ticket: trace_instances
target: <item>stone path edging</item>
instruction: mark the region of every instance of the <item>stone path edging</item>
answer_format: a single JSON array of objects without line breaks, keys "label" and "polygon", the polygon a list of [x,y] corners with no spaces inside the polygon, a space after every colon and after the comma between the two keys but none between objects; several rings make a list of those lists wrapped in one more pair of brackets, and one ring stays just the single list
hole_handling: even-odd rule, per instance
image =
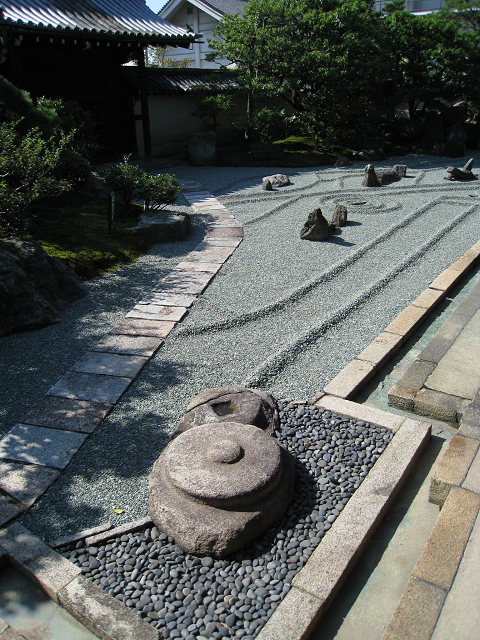
[{"label": "stone path edging", "polygon": [[127,313],[124,320],[115,326],[48,391],[46,395],[26,416],[23,422],[15,425],[0,441],[0,526],[9,522],[31,507],[66,467],[85,440],[98,427],[163,343],[166,337],[181,320],[243,239],[243,227],[227,209],[197,182],[184,182],[183,194],[196,213],[200,214],[207,227],[206,237],[184,259]]}]

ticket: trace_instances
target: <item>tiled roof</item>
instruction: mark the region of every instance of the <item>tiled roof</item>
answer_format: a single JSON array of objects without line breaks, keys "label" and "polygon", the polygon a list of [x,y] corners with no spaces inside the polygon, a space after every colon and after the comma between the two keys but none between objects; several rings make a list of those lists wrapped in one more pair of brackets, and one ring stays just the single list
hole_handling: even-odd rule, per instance
[{"label": "tiled roof", "polygon": [[52,30],[75,34],[86,33],[96,36],[112,37],[178,40],[194,41],[195,36],[183,28],[169,23],[150,10],[143,0],[3,0],[1,9],[3,17],[0,23],[28,29]]},{"label": "tiled roof", "polygon": [[[200,4],[204,5],[206,9],[209,7],[222,14],[238,14],[242,15],[245,7],[248,3],[248,0],[200,0]],[[169,6],[174,4],[176,0],[169,0],[159,13],[163,15],[168,15]]]},{"label": "tiled roof", "polygon": [[[172,69],[147,67],[146,70],[146,86],[148,94],[159,95],[175,95],[189,93],[197,91],[224,91],[233,90],[237,85],[234,77],[218,71],[194,69]],[[136,67],[122,67],[123,73],[133,85],[139,88],[140,83]]]}]

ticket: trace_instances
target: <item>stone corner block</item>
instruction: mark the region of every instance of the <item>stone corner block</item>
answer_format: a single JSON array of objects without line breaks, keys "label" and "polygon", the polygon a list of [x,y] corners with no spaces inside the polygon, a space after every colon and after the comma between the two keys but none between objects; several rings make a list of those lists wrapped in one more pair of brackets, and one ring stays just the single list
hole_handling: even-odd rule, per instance
[{"label": "stone corner block", "polygon": [[279,606],[258,635],[256,640],[299,640],[308,637],[315,624],[322,615],[325,603],[314,596],[300,589],[292,587]]},{"label": "stone corner block", "polygon": [[465,479],[478,450],[480,443],[476,440],[459,435],[455,435],[451,440],[432,477],[430,486],[429,499],[431,503],[443,506],[453,486],[460,486]]},{"label": "stone corner block", "polygon": [[461,561],[480,508],[480,495],[465,490],[459,487],[452,487],[428,540],[413,570],[411,575],[448,591],[451,587]]},{"label": "stone corner block", "polygon": [[402,596],[381,640],[404,640],[408,639],[423,640],[430,640],[447,594],[443,589],[425,582],[414,577],[410,577]]},{"label": "stone corner block", "polygon": [[53,550],[19,523],[15,523],[0,531],[0,546],[6,551],[13,566],[38,586],[54,601],[58,603],[58,592],[78,576],[81,572],[80,568],[71,563]]},{"label": "stone corner block", "polygon": [[387,394],[388,405],[404,410],[413,410],[414,400],[417,393],[416,389],[405,387],[399,382],[394,385]]},{"label": "stone corner block", "polygon": [[122,604],[107,594],[100,588],[83,577],[78,577],[62,588],[58,595],[59,604],[69,612],[87,628],[104,640],[158,640],[159,632]]},{"label": "stone corner block", "polygon": [[324,387],[323,391],[327,394],[347,399],[354,395],[371,377],[374,374],[375,368],[371,363],[358,360],[353,360],[343,369]]}]

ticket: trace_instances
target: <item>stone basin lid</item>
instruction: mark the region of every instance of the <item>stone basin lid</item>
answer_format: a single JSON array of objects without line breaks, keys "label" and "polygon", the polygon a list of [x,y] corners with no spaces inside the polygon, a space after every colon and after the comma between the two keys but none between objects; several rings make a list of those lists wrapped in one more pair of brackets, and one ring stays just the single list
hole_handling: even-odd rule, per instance
[{"label": "stone basin lid", "polygon": [[165,452],[164,468],[166,477],[178,490],[201,502],[222,508],[245,505],[255,502],[272,491],[281,479],[282,463],[281,450],[276,441],[258,427],[231,422],[223,422],[194,427],[179,435],[169,446]]}]

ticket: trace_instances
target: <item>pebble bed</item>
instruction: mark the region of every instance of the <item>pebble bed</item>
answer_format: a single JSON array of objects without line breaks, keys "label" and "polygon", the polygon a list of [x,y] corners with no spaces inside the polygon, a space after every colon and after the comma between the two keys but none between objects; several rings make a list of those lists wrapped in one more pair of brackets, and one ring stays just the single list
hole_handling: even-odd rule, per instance
[{"label": "pebble bed", "polygon": [[84,576],[137,612],[160,631],[160,637],[199,640],[214,638],[240,638],[250,640],[256,636],[289,590],[293,578],[305,563],[392,438],[392,432],[364,422],[341,417],[313,406],[279,401],[280,428],[274,435],[295,456],[297,473],[294,500],[283,518],[257,541],[228,559],[199,558],[185,553],[168,537],[153,527],[138,533],[125,534],[97,547],[85,547],[84,540],[61,549],[64,556],[81,567]]}]

